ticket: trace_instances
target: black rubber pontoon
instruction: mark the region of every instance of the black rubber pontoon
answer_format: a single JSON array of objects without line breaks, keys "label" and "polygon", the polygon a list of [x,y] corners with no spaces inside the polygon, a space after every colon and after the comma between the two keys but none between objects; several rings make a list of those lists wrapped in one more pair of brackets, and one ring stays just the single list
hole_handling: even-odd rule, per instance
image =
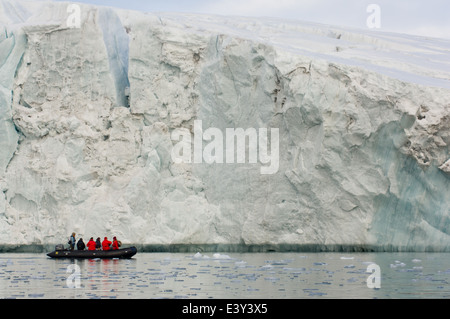
[{"label": "black rubber pontoon", "polygon": [[126,259],[132,258],[137,252],[137,248],[133,247],[126,248],[117,250],[110,250],[106,251],[100,250],[91,251],[87,250],[56,250],[46,255],[52,258],[65,258],[86,259],[93,259],[97,258],[106,259],[111,259],[115,258]]}]

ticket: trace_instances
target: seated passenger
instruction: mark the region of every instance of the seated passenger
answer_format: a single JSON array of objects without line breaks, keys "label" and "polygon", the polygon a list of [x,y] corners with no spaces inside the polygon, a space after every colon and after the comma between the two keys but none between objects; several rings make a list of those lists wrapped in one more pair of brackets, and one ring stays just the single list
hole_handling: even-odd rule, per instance
[{"label": "seated passenger", "polygon": [[116,237],[114,237],[113,240],[112,246],[113,250],[119,250],[120,244]]},{"label": "seated passenger", "polygon": [[88,250],[91,251],[96,250],[96,243],[93,239],[93,238],[92,236],[87,244]]},{"label": "seated passenger", "polygon": [[102,247],[104,251],[106,251],[110,250],[110,245],[113,243],[106,238],[108,237],[104,237],[104,241],[102,243]]}]

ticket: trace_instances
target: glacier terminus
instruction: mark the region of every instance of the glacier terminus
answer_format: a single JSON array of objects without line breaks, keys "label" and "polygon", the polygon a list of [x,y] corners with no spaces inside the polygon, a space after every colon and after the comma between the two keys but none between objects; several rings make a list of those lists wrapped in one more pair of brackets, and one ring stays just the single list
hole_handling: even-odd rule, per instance
[{"label": "glacier terminus", "polygon": [[[83,237],[115,235],[123,242],[150,247],[191,246],[229,249],[391,251],[450,251],[450,40],[339,27],[291,20],[168,13],[145,13],[69,2],[0,0],[0,246],[3,250],[63,243],[72,231]],[[196,123],[202,123],[203,135],[195,137]],[[243,133],[228,140],[227,132],[232,130]]]}]

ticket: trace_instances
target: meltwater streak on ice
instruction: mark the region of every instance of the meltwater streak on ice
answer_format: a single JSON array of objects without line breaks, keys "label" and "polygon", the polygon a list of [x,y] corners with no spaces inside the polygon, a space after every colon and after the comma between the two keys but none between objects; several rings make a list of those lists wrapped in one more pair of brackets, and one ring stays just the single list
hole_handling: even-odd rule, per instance
[{"label": "meltwater streak on ice", "polygon": [[[48,259],[39,254],[0,254],[0,298],[37,299],[41,298],[122,299],[132,298],[149,299],[169,298],[174,299],[256,299],[260,298],[275,299],[283,298],[296,299],[319,298],[381,298],[450,298],[450,254],[436,253],[372,253],[364,254],[312,253],[300,254],[296,253],[240,254],[189,254],[143,253],[130,260],[89,260],[77,261]],[[368,265],[379,265],[381,272],[381,288],[371,289],[367,287]],[[79,269],[79,281],[70,284],[73,269]]]}]

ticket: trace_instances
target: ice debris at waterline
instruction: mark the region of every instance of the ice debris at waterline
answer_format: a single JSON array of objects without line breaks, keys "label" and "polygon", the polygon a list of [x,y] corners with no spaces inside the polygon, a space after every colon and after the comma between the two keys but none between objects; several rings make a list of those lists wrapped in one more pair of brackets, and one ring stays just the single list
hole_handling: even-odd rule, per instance
[{"label": "ice debris at waterline", "polygon": [[[321,248],[345,246],[366,247],[383,250],[450,250],[449,144],[450,140],[450,41],[282,20],[165,13],[143,13],[79,4],[79,10],[68,10],[69,3],[0,0],[0,245],[59,244],[73,231],[83,237],[115,235],[125,242],[153,245],[187,244],[284,245],[316,245]],[[227,128],[279,130],[279,163],[277,172],[270,175],[260,174],[261,163],[252,163],[245,155],[257,146],[244,143],[244,161],[219,164],[221,144],[207,128],[226,132]],[[218,161],[173,163],[172,152],[177,142],[171,134],[178,129],[192,132],[195,120],[203,121],[203,154]],[[269,150],[272,141],[264,141]]]}]

